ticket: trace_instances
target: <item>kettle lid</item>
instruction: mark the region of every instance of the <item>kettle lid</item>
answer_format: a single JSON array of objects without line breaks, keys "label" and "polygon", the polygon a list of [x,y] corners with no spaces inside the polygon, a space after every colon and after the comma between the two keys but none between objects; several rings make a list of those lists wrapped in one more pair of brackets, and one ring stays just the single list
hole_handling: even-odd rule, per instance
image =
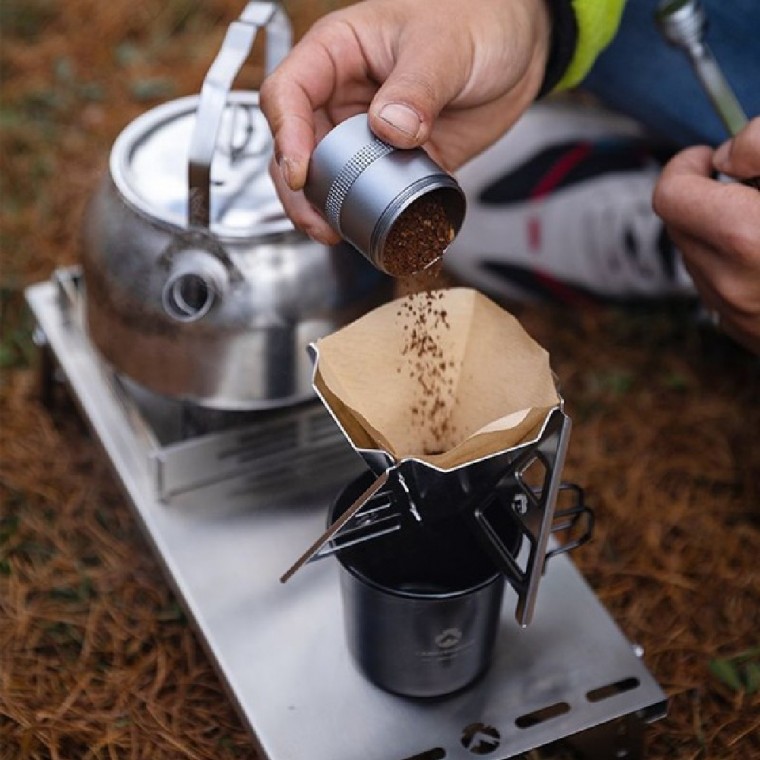
[{"label": "kettle lid", "polygon": [[[222,117],[211,169],[210,230],[220,238],[249,238],[292,231],[293,227],[277,196],[269,171],[273,148],[271,132],[258,104],[258,93],[254,91],[236,91],[229,94]],[[194,95],[165,103],[143,114],[129,124],[116,139],[110,155],[110,172],[115,185],[127,203],[152,220],[175,227],[187,228],[189,187],[188,174],[188,156],[199,97]]]}]

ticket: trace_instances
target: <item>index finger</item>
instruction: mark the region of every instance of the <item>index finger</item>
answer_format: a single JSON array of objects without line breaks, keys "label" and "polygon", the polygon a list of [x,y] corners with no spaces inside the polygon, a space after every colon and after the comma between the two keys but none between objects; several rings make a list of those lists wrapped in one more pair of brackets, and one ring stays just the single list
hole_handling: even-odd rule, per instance
[{"label": "index finger", "polygon": [[314,148],[316,137],[315,110],[329,97],[334,79],[334,68],[328,54],[321,45],[311,43],[305,38],[294,47],[288,56],[262,84],[260,92],[260,106],[269,124],[274,138],[275,156],[288,186],[293,190],[301,189],[305,181],[309,158]]},{"label": "index finger", "polygon": [[326,125],[318,123],[317,112],[331,104],[339,90],[342,98],[355,95],[355,91],[348,87],[348,82],[361,80],[367,76],[366,66],[357,47],[356,39],[349,23],[341,18],[341,10],[319,20],[293,48],[288,55],[262,84],[260,96],[261,109],[270,124],[275,144],[275,155],[289,187],[294,190],[301,190],[305,181],[308,162],[317,140],[319,128]]}]

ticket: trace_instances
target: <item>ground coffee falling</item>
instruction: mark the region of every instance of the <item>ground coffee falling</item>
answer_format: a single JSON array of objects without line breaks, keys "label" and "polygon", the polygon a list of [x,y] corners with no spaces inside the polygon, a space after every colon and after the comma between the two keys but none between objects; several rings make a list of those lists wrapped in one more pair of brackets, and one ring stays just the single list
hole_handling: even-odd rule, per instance
[{"label": "ground coffee falling", "polygon": [[384,246],[382,265],[389,274],[398,277],[405,277],[421,271],[429,267],[440,258],[453,239],[455,233],[451,221],[440,196],[435,193],[429,193],[412,202],[400,215],[389,232]]},{"label": "ground coffee falling", "polygon": [[439,194],[429,193],[411,203],[399,217],[388,234],[383,253],[383,265],[387,272],[399,278],[399,289],[403,295],[397,313],[405,333],[399,373],[408,373],[414,384],[415,392],[410,414],[413,437],[420,442],[424,454],[436,454],[451,448],[454,435],[450,420],[455,390],[455,367],[445,355],[446,333],[449,329],[448,314],[440,304],[443,294],[441,279],[442,255],[454,237],[454,228]]},{"label": "ground coffee falling", "polygon": [[450,324],[447,311],[441,302],[445,292],[441,287],[441,262],[437,261],[433,266],[402,281],[401,288],[407,293],[399,302],[397,313],[404,335],[401,363],[397,372],[408,374],[414,385],[414,398],[410,411],[410,424],[422,446],[422,453],[429,455],[441,453],[456,445],[457,432],[450,420],[451,412],[455,399],[456,368],[454,363],[446,354]]}]

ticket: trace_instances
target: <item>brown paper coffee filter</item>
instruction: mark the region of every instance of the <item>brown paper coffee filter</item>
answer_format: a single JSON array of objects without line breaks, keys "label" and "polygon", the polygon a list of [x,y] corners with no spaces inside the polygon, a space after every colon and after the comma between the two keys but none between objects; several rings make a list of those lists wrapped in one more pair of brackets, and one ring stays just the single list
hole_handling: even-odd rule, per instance
[{"label": "brown paper coffee filter", "polygon": [[453,288],[413,295],[385,304],[317,343],[318,355],[314,384],[355,447],[385,450],[395,459],[416,458],[446,470],[517,446],[536,437],[549,412],[560,404],[546,351],[528,335],[512,315],[473,289]]}]

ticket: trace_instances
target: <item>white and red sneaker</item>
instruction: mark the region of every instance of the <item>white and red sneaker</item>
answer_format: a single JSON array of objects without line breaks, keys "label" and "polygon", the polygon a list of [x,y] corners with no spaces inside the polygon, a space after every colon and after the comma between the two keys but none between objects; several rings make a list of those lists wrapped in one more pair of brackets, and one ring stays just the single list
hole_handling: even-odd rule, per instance
[{"label": "white and red sneaker", "polygon": [[519,300],[547,298],[564,302],[654,299],[697,296],[694,286],[651,206],[652,191],[668,152],[649,139],[637,123],[599,108],[562,102],[540,102],[531,107],[505,137],[456,172],[469,202],[463,227],[444,256],[445,266],[456,278],[498,299]]}]

